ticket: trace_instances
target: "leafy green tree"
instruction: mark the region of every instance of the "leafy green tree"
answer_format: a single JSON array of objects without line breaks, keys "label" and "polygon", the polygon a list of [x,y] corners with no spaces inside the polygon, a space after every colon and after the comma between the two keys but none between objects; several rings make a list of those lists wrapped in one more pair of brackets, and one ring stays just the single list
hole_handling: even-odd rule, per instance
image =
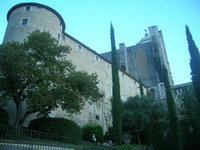
[{"label": "leafy green tree", "polygon": [[123,121],[123,131],[126,132],[136,132],[139,143],[140,144],[141,144],[140,133],[146,129],[147,129],[147,126],[154,123],[158,121],[164,117],[164,111],[162,107],[162,104],[158,102],[151,103],[152,100],[147,96],[136,96],[134,97],[129,97],[125,103],[124,102]]},{"label": "leafy green tree", "polygon": [[190,54],[190,66],[191,70],[192,80],[194,86],[195,92],[195,94],[200,104],[200,56],[199,51],[193,39],[188,26],[186,26],[186,33],[188,45],[188,49]]},{"label": "leafy green tree", "polygon": [[168,79],[168,74],[167,70],[165,66],[163,66],[163,80],[165,88],[167,103],[168,110],[169,112],[170,128],[170,150],[181,150],[182,148],[182,138],[180,133],[180,129],[177,115],[175,103],[173,98],[170,86],[169,77]]},{"label": "leafy green tree", "polygon": [[120,96],[120,88],[119,79],[118,70],[117,55],[116,51],[115,42],[114,30],[112,24],[111,25],[111,40],[112,58],[112,80],[113,86],[112,90],[113,95],[112,104],[112,108],[113,122],[113,126],[114,132],[116,136],[116,143],[120,145],[121,145],[122,141],[122,104]]},{"label": "leafy green tree", "polygon": [[192,86],[185,87],[182,92],[182,95],[180,95],[180,106],[179,110],[181,121],[180,121],[183,132],[184,144],[184,150],[196,149],[200,149],[200,145],[199,141],[200,135],[200,109],[200,105],[195,95],[194,87],[191,85]]},{"label": "leafy green tree", "polygon": [[194,89],[192,85],[191,86],[187,86],[189,87],[183,89],[182,94],[179,99],[180,99],[180,104],[181,102],[179,110],[180,116],[184,118],[189,119],[199,118],[200,114],[200,104],[198,102],[197,98],[196,98]]},{"label": "leafy green tree", "polygon": [[[47,32],[35,31],[29,35],[27,39],[24,43],[12,42],[3,44],[0,48],[0,70],[1,74],[0,79],[0,98],[4,100],[12,99],[16,107],[16,112],[15,127],[21,127],[28,116],[33,113],[38,112],[39,114],[44,116],[49,114],[53,110],[59,107],[71,114],[80,112],[86,101],[92,102],[99,99],[98,89],[96,85],[97,83],[97,76],[94,74],[90,75],[85,72],[75,72],[75,68],[71,62],[63,59],[63,55],[67,55],[70,51],[70,47],[59,45],[56,39],[55,39]],[[22,104],[26,104],[26,109],[24,109]],[[23,108],[26,113],[22,113]]]}]

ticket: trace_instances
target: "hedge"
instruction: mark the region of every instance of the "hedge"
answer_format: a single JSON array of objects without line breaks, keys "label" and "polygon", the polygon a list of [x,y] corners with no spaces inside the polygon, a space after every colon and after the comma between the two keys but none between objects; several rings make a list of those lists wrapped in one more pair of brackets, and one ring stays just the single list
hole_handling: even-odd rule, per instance
[{"label": "hedge", "polygon": [[88,141],[93,142],[92,139],[92,137],[95,133],[96,139],[97,141],[95,142],[99,143],[103,143],[103,130],[101,126],[97,124],[93,123],[88,123],[90,124],[85,124],[87,125],[83,126],[82,130],[83,134],[83,140],[84,140]]},{"label": "hedge", "polygon": [[73,121],[62,118],[39,118],[31,121],[28,127],[30,129],[39,131],[54,134],[64,136],[71,138],[80,139],[81,141],[82,137],[82,132],[80,127],[74,122]]},{"label": "hedge", "polygon": [[9,123],[9,116],[6,110],[4,110],[1,106],[0,108],[0,125],[8,125]]}]

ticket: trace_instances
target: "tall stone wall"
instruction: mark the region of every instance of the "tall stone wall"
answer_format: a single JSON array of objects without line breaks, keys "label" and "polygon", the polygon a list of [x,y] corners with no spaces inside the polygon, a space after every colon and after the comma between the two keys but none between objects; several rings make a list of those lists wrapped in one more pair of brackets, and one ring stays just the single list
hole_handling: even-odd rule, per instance
[{"label": "tall stone wall", "polygon": [[[77,42],[77,41],[66,34],[66,39],[65,41],[61,40],[59,41],[63,44],[69,45],[72,49],[71,53],[68,55],[64,57],[64,59],[71,60],[74,65],[75,63],[77,70],[87,71],[90,75],[92,73],[96,73],[98,76],[99,84],[99,88],[102,93],[104,93],[104,97],[98,102],[97,102],[92,105],[86,104],[84,109],[80,115],[74,115],[70,116],[70,119],[75,120],[78,124],[82,126],[88,122],[96,122],[102,125],[105,132],[108,128],[108,127],[112,125],[111,105],[112,91],[112,81],[111,68],[111,64],[102,57],[97,53],[92,51],[86,47],[81,43]],[[119,70],[119,74],[121,90],[121,95],[122,101],[125,101],[129,96],[133,96],[138,95],[140,94],[138,81],[133,78],[129,75]],[[66,117],[67,117],[67,114],[60,113]],[[59,113],[55,113],[57,117]],[[145,87],[145,91],[146,93],[146,89]]]}]

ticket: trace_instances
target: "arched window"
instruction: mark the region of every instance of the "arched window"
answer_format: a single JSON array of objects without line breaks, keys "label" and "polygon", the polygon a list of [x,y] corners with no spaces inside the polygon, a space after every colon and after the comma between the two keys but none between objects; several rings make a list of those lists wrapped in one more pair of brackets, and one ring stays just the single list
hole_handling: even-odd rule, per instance
[{"label": "arched window", "polygon": [[140,48],[138,49],[137,50],[135,56],[135,64],[137,71],[137,77],[143,79],[148,77],[148,62],[146,53],[144,49]]}]

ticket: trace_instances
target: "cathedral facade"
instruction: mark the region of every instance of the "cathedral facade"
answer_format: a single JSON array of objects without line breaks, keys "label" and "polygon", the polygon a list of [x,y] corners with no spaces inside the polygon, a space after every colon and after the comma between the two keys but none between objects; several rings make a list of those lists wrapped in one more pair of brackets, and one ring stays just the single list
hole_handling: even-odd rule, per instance
[{"label": "cathedral facade", "polygon": [[[167,68],[169,76],[171,86],[173,86],[173,80],[172,78],[168,60],[167,57],[166,51],[162,34],[162,31],[159,31],[157,26],[153,26],[149,27],[149,33],[146,31],[144,39],[143,37],[140,42],[133,46],[126,47],[124,43],[120,43],[119,45],[118,54],[118,62],[121,69],[125,72],[126,72],[138,80],[142,80],[141,81],[148,89],[154,100],[165,100],[166,96],[165,95],[165,91],[162,79],[161,80],[162,73],[160,72],[162,67],[160,66],[164,65]],[[111,52],[108,52],[101,54],[104,58],[110,61],[111,61]]]},{"label": "cathedral facade", "polygon": [[[31,32],[37,30],[44,31],[48,31],[52,36],[58,40],[59,44],[63,45],[67,45],[71,47],[71,53],[63,56],[63,59],[70,60],[75,65],[77,70],[89,72],[89,74],[96,73],[98,76],[99,84],[97,85],[99,89],[99,93],[103,95],[101,99],[91,105],[87,103],[85,104],[84,108],[79,115],[70,115],[68,114],[60,108],[54,111],[50,115],[53,117],[61,117],[73,120],[74,121],[81,126],[85,125],[89,122],[95,122],[101,125],[106,132],[112,124],[111,104],[112,90],[111,57],[110,52],[102,54],[99,54],[67,33],[65,31],[66,26],[63,18],[57,11],[45,5],[34,3],[22,3],[12,7],[7,14],[7,19],[8,23],[4,38],[3,43],[14,41],[23,42]],[[148,89],[155,100],[161,100],[165,99],[164,86],[159,77],[159,71],[156,65],[156,56],[158,55],[162,63],[167,67],[170,77],[171,84],[174,84],[170,74],[170,70],[161,30],[160,32],[156,26],[154,26],[149,28],[149,33],[146,33],[144,38],[135,46],[126,47],[124,43],[119,44],[118,55],[120,68],[119,73],[121,93],[121,100],[124,101],[130,96],[140,95],[139,86],[139,79],[144,84],[143,89],[146,94]],[[13,104],[8,105],[9,114],[11,118],[10,124],[13,124],[15,116],[15,108]],[[29,121],[35,117],[33,114],[24,125],[28,125]],[[156,42],[157,51],[153,48]]]}]

